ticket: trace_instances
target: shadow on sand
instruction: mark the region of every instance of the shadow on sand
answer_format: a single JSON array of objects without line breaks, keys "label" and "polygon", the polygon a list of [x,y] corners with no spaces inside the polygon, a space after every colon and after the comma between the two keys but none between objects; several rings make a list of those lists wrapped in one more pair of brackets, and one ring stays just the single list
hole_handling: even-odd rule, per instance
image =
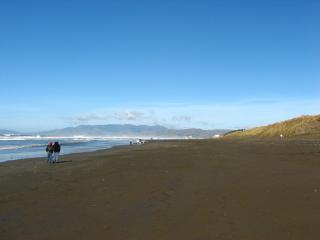
[{"label": "shadow on sand", "polygon": [[72,160],[67,160],[63,161],[59,161],[54,163],[54,164],[58,164],[65,163],[72,162]]}]

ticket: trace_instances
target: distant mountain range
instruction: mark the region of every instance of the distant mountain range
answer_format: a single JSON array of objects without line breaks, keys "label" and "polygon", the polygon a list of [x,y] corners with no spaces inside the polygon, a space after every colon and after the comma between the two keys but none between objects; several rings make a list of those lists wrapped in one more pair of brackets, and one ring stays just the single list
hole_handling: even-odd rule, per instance
[{"label": "distant mountain range", "polygon": [[114,124],[108,125],[82,125],[75,127],[70,127],[48,131],[36,133],[42,136],[90,136],[113,137],[182,137],[205,138],[209,138],[215,135],[222,135],[231,130],[216,129],[218,130],[206,130],[193,128],[191,129],[183,129],[179,130],[175,129],[171,129],[161,126],[157,125],[153,126],[145,125],[134,125],[126,124],[122,125]]},{"label": "distant mountain range", "polygon": [[1,129],[0,130],[0,135],[10,135],[8,134],[12,135],[11,134],[15,135],[20,134],[18,132],[9,130]]},{"label": "distant mountain range", "polygon": [[61,129],[31,133],[27,134],[9,130],[0,129],[0,135],[38,135],[46,137],[48,136],[57,137],[71,137],[76,136],[99,137],[155,137],[172,138],[177,137],[181,138],[185,137],[200,138],[210,138],[217,135],[231,137],[257,136],[258,137],[277,137],[281,135],[286,137],[297,136],[320,136],[320,115],[315,115],[313,116],[307,115],[276,123],[269,125],[246,130],[244,129],[234,130],[224,129],[206,130],[194,128],[186,129],[171,129],[158,125],[151,126],[147,125],[116,124],[102,125],[82,125],[75,127],[69,127]]},{"label": "distant mountain range", "polygon": [[320,115],[316,115],[312,116],[308,115],[303,116],[284,121],[265,126],[254,128],[252,129],[235,131],[225,134],[229,137],[243,137],[247,136],[251,137],[279,137],[281,134],[285,137],[304,136],[320,136]]}]

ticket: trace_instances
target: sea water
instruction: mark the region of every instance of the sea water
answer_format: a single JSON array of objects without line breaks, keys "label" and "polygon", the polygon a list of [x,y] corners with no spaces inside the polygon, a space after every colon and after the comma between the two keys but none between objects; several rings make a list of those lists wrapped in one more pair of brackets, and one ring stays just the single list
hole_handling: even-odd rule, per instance
[{"label": "sea water", "polygon": [[61,155],[73,153],[88,152],[103,149],[108,149],[117,146],[124,145],[128,145],[132,139],[128,138],[115,138],[93,137],[60,137],[56,138],[50,137],[28,136],[0,136],[0,162],[29,158],[41,157],[45,158],[47,154],[45,150],[48,142],[59,142],[61,146]]}]

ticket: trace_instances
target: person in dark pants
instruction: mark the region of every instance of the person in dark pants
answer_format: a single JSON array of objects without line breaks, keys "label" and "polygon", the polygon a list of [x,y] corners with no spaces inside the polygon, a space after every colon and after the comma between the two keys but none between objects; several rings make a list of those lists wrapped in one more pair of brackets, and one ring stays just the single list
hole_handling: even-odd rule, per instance
[{"label": "person in dark pants", "polygon": [[48,163],[52,163],[53,159],[53,151],[54,153],[53,148],[53,143],[51,142],[49,142],[46,148],[47,156],[47,161]]},{"label": "person in dark pants", "polygon": [[61,148],[60,144],[57,142],[56,141],[53,145],[53,162],[55,163],[59,162],[59,156]]}]

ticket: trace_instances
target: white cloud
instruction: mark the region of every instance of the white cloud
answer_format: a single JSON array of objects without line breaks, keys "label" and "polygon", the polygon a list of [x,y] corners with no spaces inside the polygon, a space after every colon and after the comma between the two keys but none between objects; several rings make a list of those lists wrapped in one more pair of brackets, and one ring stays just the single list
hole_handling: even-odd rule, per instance
[{"label": "white cloud", "polygon": [[173,116],[172,119],[174,121],[182,121],[189,122],[193,119],[191,118],[193,117],[185,115],[182,115],[178,116]]},{"label": "white cloud", "polygon": [[129,121],[142,120],[145,114],[143,112],[135,111],[126,111],[124,112],[117,112],[112,114],[112,117],[117,120],[124,121]]},{"label": "white cloud", "polygon": [[63,117],[61,118],[67,122],[74,124],[82,124],[99,121],[107,121],[111,118],[108,116],[106,116],[94,113],[90,113],[81,115],[77,116],[67,117]]}]

